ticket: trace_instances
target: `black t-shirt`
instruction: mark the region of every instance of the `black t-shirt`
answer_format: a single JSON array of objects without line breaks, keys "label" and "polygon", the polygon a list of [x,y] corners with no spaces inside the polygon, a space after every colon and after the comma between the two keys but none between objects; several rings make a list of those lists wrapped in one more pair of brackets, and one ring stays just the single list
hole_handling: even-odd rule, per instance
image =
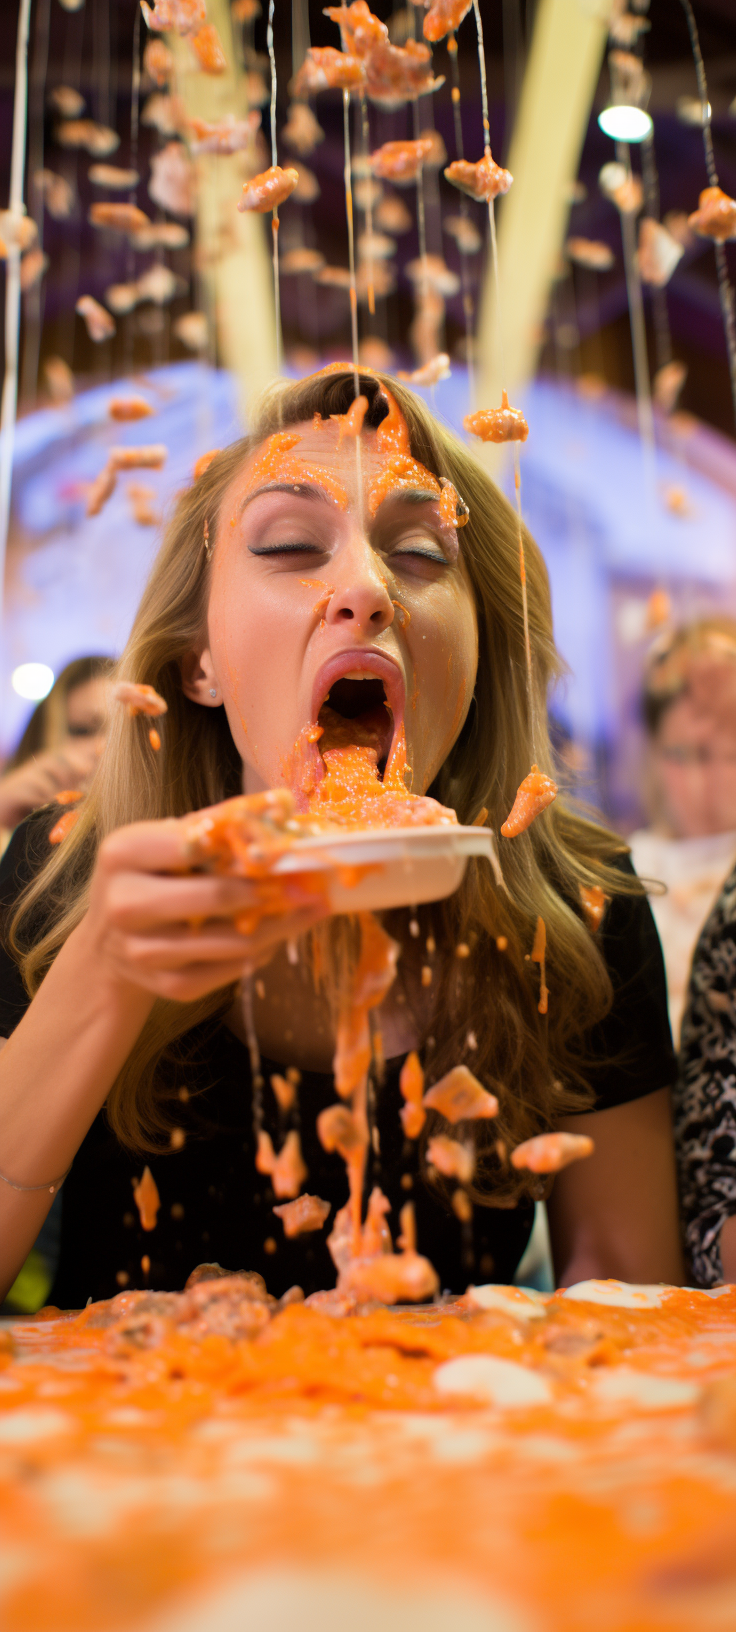
[{"label": "black t-shirt", "polygon": [[[123,1286],[179,1290],[196,1264],[213,1260],[228,1268],[258,1270],[276,1296],[297,1283],[308,1293],[335,1285],[335,1272],[325,1241],[330,1228],[288,1240],[274,1215],[270,1180],[256,1173],[249,1052],[223,1022],[208,1022],[191,1029],[184,1041],[185,1063],[167,1067],[169,1091],[189,1090],[177,1103],[175,1119],[186,1135],[182,1150],[137,1157],[119,1145],[101,1111],[81,1145],[63,1189],[60,1260],[49,1301],[66,1308],[114,1295]],[[661,948],[648,902],[642,897],[615,897],[599,936],[616,995],[611,1012],[589,1035],[597,1110],[629,1102],[673,1083],[675,1075]],[[366,1187],[378,1182],[391,1203],[390,1223],[396,1236],[400,1207],[411,1198],[416,1210],[418,1248],[434,1263],[442,1287],[460,1293],[471,1280],[510,1283],[527,1244],[533,1220],[533,1203],[527,1199],[511,1210],[476,1206],[471,1226],[465,1228],[420,1175],[416,1142],[405,1141],[400,1125],[399,1059],[388,1062],[384,1085],[377,1090],[375,1112],[380,1156],[370,1151]],[[324,1151],[314,1130],[317,1113],[336,1099],[332,1075],[303,1072],[299,1094],[302,1150],[309,1175],[305,1188],[340,1209],[348,1197],[342,1158]],[[48,854],[49,811],[37,812],[17,830],[0,865],[0,910],[4,915]],[[3,945],[0,949],[0,1035],[8,1036],[29,1005],[17,966]],[[162,1200],[155,1231],[143,1232],[131,1189],[148,1161]],[[277,1149],[283,1136],[269,1075],[289,1062],[262,1060],[264,1124]],[[142,1271],[142,1257],[150,1258],[150,1271]]]}]

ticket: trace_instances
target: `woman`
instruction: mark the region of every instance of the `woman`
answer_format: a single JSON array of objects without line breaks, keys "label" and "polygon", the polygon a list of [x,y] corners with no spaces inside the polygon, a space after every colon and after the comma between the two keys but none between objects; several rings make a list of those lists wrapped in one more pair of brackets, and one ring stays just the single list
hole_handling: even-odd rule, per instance
[{"label": "woman", "polygon": [[[2,1029],[16,1028],[0,1056],[0,1171],[17,1185],[48,1184],[67,1170],[60,1268],[51,1297],[71,1306],[133,1284],[179,1287],[199,1258],[260,1270],[275,1293],[297,1282],[308,1292],[335,1283],[323,1232],[286,1241],[273,1217],[270,1184],[254,1170],[251,1081],[236,983],[257,967],[254,1008],[265,1079],[291,1065],[300,1071],[301,1136],[311,1191],[341,1207],[348,1188],[340,1159],[323,1151],[313,1130],[316,1114],[333,1101],[331,1007],[309,977],[305,942],[321,914],[313,906],[241,935],[232,920],[253,898],[247,881],[181,874],[187,855],[180,816],[230,795],[282,784],[294,744],[329,696],[333,719],[378,733],[384,761],[404,717],[414,791],[430,791],[470,822],[485,808],[498,829],[532,760],[550,764],[542,727],[547,687],[557,668],[545,568],[528,538],[527,575],[534,682],[530,728],[516,526],[511,508],[463,447],[392,381],[417,460],[411,481],[399,482],[376,427],[389,418],[383,377],[360,373],[370,406],[359,442],[344,431],[356,390],[352,370],[337,368],[272,392],[247,439],[222,452],[181,501],[153,572],[120,667],[121,677],[153,684],[168,701],[160,756],[151,754],[144,722],[118,717],[78,825],[49,860],[46,837],[55,812],[33,819],[10,847],[2,885],[25,989],[8,958],[2,972]],[[387,924],[403,947],[399,976],[379,1014],[388,1069],[376,1096],[371,1182],[380,1182],[391,1204],[393,1228],[408,1194],[416,1201],[418,1249],[432,1259],[443,1286],[459,1289],[471,1278],[510,1280],[530,1233],[537,1181],[508,1168],[502,1148],[550,1126],[594,1135],[596,1154],[559,1176],[549,1205],[558,1276],[567,1283],[592,1275],[677,1281],[680,1271],[668,1103],[673,1067],[659,946],[646,902],[617,841],[558,805],[501,852],[507,892],[495,889],[484,865],[472,865],[457,896],[420,914],[420,936],[408,909]],[[400,1136],[398,1068],[412,1046],[423,1049],[431,1081],[463,1058],[503,1102],[479,1161],[473,1229],[465,1229]],[[35,1237],[50,1193],[0,1184],[0,1275],[7,1286]],[[140,1231],[130,1193],[148,1159],[163,1200],[155,1232]],[[538,970],[528,957],[540,914],[550,938],[550,1016],[540,1016]],[[461,536],[443,519],[430,473],[451,480],[471,512]],[[612,901],[598,941],[586,928],[579,886],[600,885]],[[263,1114],[276,1145],[280,1138],[276,1103],[266,1087]],[[419,973],[431,954],[435,973],[428,988]],[[454,958],[459,943],[472,946],[471,958]]]},{"label": "woman", "polygon": [[34,710],[19,742],[0,779],[0,828],[8,833],[33,810],[50,801],[61,790],[86,784],[94,772],[102,746],[107,708],[106,681],[113,667],[112,659],[100,656],[76,658],[60,672],[47,696]]},{"label": "woman", "polygon": [[[664,952],[672,1033],[678,1043],[692,956],[698,936],[736,854],[736,717],[722,719],[720,699],[729,693],[736,670],[736,623],[728,617],[709,617],[692,622],[657,641],[648,659],[642,708],[648,736],[648,789],[651,825],[630,835],[632,860],[640,876],[666,885],[666,893],[652,896],[652,909]],[[706,689],[698,682],[702,665],[706,664],[710,682]]]}]

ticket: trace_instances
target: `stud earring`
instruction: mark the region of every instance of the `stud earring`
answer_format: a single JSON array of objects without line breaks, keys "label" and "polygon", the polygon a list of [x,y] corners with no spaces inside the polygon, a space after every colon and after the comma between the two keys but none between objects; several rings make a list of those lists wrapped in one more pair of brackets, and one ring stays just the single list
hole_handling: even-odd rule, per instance
[{"label": "stud earring", "polygon": [[217,696],[217,689],[216,687],[214,688],[210,688],[210,696],[213,698]]}]

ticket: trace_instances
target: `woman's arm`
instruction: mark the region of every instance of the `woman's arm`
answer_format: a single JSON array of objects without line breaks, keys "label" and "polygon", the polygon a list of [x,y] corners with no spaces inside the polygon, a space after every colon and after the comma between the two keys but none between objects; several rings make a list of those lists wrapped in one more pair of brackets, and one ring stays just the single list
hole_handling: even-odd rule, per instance
[{"label": "woman's arm", "polygon": [[[181,876],[187,853],[183,824],[173,820],[130,825],[111,835],[102,845],[94,875],[88,912],[66,942],[20,1023],[0,1052],[0,1173],[21,1185],[47,1185],[66,1171],[137,1039],[157,996],[187,1002],[229,985],[269,959],[280,940],[305,934],[325,909],[295,907],[288,916],[267,920],[251,935],[239,934],[231,920],[257,900],[256,887],[244,880],[203,875]],[[29,1252],[53,1198],[48,1188],[39,1191],[15,1190],[0,1178],[0,1298],[4,1296]]]},{"label": "woman's arm", "polygon": [[589,1278],[611,1278],[640,1283],[682,1283],[683,1269],[679,1238],[676,1179],[669,1089],[662,1089],[632,1102],[560,1120],[560,1131],[589,1135],[596,1145],[593,1155],[558,1174],[547,1205],[557,1285],[570,1285]]}]

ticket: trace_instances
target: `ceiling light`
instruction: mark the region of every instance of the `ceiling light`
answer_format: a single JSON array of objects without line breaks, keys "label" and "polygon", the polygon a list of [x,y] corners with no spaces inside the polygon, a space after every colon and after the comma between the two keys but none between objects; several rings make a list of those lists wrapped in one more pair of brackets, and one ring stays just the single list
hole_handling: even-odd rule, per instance
[{"label": "ceiling light", "polygon": [[38,702],[45,698],[53,686],[55,677],[53,671],[47,664],[36,662],[29,662],[16,667],[11,676],[11,684],[16,693],[24,699]]},{"label": "ceiling light", "polygon": [[602,111],[598,117],[598,124],[605,134],[617,141],[639,143],[649,135],[653,128],[653,122],[649,114],[639,107],[623,104],[613,104]]}]

